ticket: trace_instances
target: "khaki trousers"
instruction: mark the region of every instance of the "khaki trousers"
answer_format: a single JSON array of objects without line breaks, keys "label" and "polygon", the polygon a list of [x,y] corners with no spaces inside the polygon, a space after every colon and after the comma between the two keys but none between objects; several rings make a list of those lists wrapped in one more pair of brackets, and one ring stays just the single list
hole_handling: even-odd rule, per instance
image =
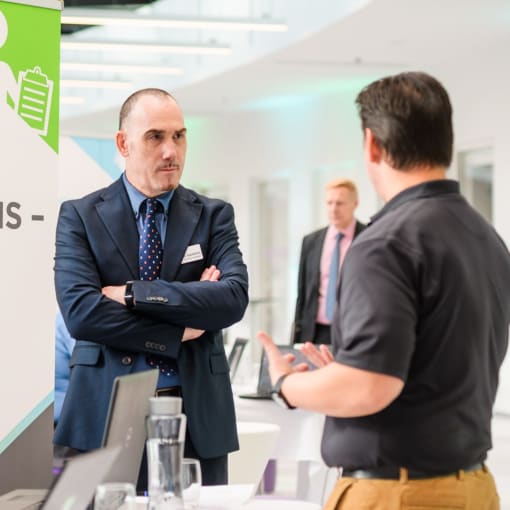
[{"label": "khaki trousers", "polygon": [[400,480],[340,478],[337,482],[325,505],[322,510],[479,510],[500,510],[500,504],[494,480],[488,469],[484,467],[483,469],[466,473],[462,470],[457,473],[448,476],[432,478],[411,480],[407,480],[407,470],[402,467]]}]

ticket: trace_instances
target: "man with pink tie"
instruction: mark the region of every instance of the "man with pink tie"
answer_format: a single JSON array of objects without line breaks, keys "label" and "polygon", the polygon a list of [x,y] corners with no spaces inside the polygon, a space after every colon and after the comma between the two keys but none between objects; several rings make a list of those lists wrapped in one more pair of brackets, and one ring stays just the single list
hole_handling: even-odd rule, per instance
[{"label": "man with pink tie", "polygon": [[364,229],[365,225],[356,220],[354,213],[358,205],[358,193],[355,183],[348,179],[338,179],[328,183],[326,187],[326,204],[329,226],[313,232],[304,237],[302,245],[299,268],[298,287],[293,333],[293,343],[309,341],[318,344],[330,344],[330,326],[335,305],[340,269],[348,249],[356,236]]}]

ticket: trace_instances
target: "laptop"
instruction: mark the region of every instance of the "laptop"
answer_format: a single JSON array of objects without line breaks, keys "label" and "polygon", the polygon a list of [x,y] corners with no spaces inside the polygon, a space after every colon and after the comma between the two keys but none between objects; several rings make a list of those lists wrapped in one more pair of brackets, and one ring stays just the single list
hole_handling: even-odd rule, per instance
[{"label": "laptop", "polygon": [[146,432],[145,419],[149,412],[149,398],[155,395],[159,373],[159,369],[154,369],[116,377],[114,380],[102,442],[103,447],[109,447],[121,444],[121,450],[117,461],[105,478],[104,482],[127,482],[136,485],[146,440]]},{"label": "laptop", "polygon": [[242,354],[249,339],[243,338],[236,338],[233,345],[228,357],[228,363],[230,371],[230,377],[231,381],[233,381],[239,367],[240,362]]},{"label": "laptop", "polygon": [[[155,395],[159,373],[158,369],[145,371],[116,377],[113,384],[102,442],[103,449],[93,452],[76,456],[67,461],[63,472],[55,481],[51,491],[23,489],[6,494],[10,499],[0,499],[0,509],[4,509],[4,500],[6,510],[76,510],[85,509],[90,502],[98,482],[128,482],[136,485],[146,438],[145,419],[149,412],[149,398]],[[74,499],[70,500],[63,499],[65,494],[78,498],[79,504],[88,497],[83,507],[79,506]],[[106,460],[102,461],[102,451],[107,452],[115,451],[115,455],[108,453],[104,454]],[[93,454],[93,461],[80,460]],[[84,489],[91,489],[86,491],[79,485],[83,481]],[[88,468],[83,470],[82,465]],[[56,496],[52,493],[57,492]]]},{"label": "laptop", "polygon": [[[272,385],[270,380],[268,360],[264,350],[262,350],[260,366],[256,393],[246,394],[240,394],[239,398],[271,400],[272,399],[271,394]],[[310,369],[315,368],[301,352],[301,351],[290,345],[279,345],[278,348],[282,354],[292,353],[295,357],[293,365],[304,362],[308,363]]]},{"label": "laptop", "polygon": [[104,481],[107,474],[113,467],[118,459],[121,449],[120,445],[115,447],[104,448],[78,455],[67,461],[61,474],[55,479],[50,491],[21,489],[12,491],[0,497],[0,509],[5,510],[86,510],[93,499],[96,486]]}]

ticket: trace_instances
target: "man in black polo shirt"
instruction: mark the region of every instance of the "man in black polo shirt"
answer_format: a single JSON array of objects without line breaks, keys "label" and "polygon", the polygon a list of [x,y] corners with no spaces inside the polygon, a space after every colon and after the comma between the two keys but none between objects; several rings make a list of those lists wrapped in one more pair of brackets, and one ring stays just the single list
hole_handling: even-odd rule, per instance
[{"label": "man in black polo shirt", "polygon": [[364,89],[356,98],[364,135],[364,156],[369,175],[385,205],[352,245],[343,265],[339,303],[332,322],[333,355],[308,343],[304,350],[320,369],[308,372],[293,369],[264,332],[259,335],[269,357],[275,399],[327,415],[321,450],[327,465],[343,467],[343,473],[324,508],[328,509],[388,509],[445,508],[492,510],[500,508],[494,481],[484,462],[491,447],[491,417],[501,363],[507,350],[510,315],[510,255],[495,230],[461,197],[457,183],[444,178],[451,161],[453,141],[451,105],[447,93],[439,82],[424,73],[406,73],[378,80]]}]

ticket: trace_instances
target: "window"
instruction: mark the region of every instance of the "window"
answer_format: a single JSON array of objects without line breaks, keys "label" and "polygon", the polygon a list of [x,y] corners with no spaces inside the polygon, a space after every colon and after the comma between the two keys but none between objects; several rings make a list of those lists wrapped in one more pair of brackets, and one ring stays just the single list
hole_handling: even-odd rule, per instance
[{"label": "window", "polygon": [[482,148],[478,149],[468,150],[459,153],[458,158],[459,179],[461,191],[468,201],[488,222],[492,223],[493,219],[493,156],[491,148]]}]

